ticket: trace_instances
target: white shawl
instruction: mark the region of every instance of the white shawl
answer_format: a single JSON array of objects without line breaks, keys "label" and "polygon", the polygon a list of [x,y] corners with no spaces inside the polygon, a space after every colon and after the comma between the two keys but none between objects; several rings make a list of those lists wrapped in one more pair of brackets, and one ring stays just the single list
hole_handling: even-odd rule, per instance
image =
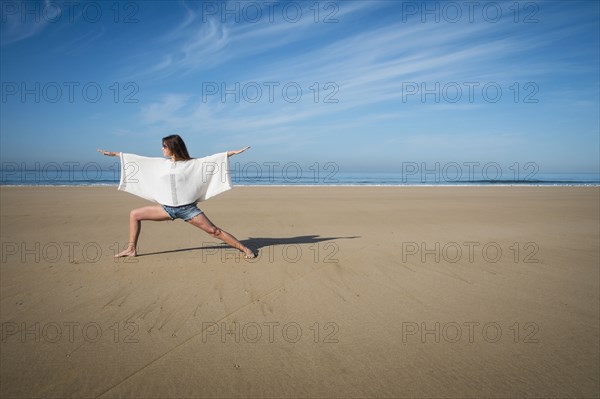
[{"label": "white shawl", "polygon": [[208,199],[232,188],[229,170],[227,151],[215,155],[183,161],[174,162],[170,159],[165,158],[147,157],[126,153],[121,153],[121,174],[118,190],[127,192],[162,205],[179,206],[194,203]]}]

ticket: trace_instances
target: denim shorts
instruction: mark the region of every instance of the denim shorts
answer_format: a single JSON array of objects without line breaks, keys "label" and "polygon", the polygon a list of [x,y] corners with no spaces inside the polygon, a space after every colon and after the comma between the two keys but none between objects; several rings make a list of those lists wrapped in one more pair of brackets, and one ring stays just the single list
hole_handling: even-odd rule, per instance
[{"label": "denim shorts", "polygon": [[182,220],[187,221],[196,216],[203,213],[203,211],[199,209],[195,202],[190,204],[173,207],[172,206],[162,205],[163,209],[168,213],[172,220],[179,218],[184,219]]}]

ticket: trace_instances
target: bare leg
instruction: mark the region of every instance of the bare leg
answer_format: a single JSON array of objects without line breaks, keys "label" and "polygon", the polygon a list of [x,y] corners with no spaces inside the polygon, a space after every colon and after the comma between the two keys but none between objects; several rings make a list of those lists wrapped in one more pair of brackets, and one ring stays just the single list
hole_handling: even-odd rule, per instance
[{"label": "bare leg", "polygon": [[141,231],[141,221],[144,220],[160,221],[165,220],[171,220],[170,216],[167,213],[159,204],[154,206],[148,206],[134,209],[130,213],[130,228],[128,246],[125,250],[114,256],[115,257],[121,257],[136,256],[137,254],[136,250],[138,238]]},{"label": "bare leg", "polygon": [[219,228],[214,225],[204,214],[200,214],[187,221],[193,225],[200,228],[212,236],[220,239],[231,246],[245,253],[245,258],[251,259],[255,257],[254,252],[239,242],[234,236]]}]

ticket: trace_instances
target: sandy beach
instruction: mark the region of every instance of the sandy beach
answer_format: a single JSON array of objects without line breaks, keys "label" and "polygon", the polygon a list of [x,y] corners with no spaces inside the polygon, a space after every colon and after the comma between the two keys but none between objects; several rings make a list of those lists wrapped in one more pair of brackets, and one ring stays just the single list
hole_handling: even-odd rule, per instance
[{"label": "sandy beach", "polygon": [[0,316],[2,328],[0,375],[1,398],[62,397],[106,398],[289,397],[566,397],[591,398],[600,396],[600,187],[239,187],[198,205],[214,223],[260,253],[255,260],[244,260],[239,252],[183,221],[143,222],[137,258],[113,259],[113,255],[127,244],[129,210],[153,204],[111,187],[0,187],[2,259],[0,266]]}]

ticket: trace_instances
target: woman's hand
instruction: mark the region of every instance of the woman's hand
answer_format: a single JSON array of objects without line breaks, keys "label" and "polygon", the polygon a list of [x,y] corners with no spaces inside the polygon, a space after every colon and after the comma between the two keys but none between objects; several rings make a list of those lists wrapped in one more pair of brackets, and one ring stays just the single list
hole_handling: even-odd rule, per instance
[{"label": "woman's hand", "polygon": [[248,146],[244,148],[236,151],[228,151],[227,154],[228,158],[230,156],[239,154],[245,151],[251,147],[249,146]]},{"label": "woman's hand", "polygon": [[120,156],[120,153],[118,152],[111,152],[99,149],[96,150],[104,155],[109,156]]}]

